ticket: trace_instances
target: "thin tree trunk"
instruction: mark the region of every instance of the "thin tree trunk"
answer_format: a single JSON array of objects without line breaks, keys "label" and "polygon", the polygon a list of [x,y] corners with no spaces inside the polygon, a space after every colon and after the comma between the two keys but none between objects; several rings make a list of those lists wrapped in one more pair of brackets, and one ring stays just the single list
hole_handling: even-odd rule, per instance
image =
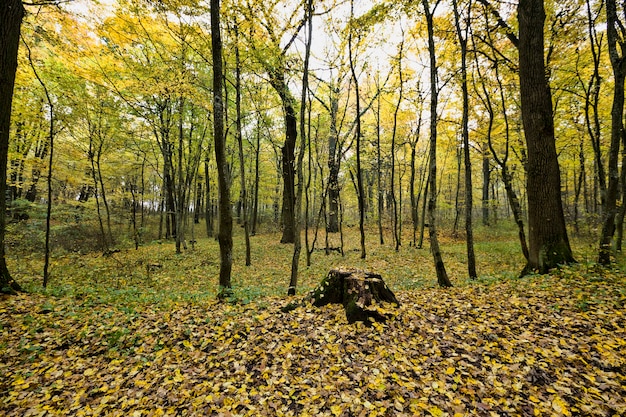
[{"label": "thin tree trunk", "polygon": [[259,195],[260,173],[260,140],[261,136],[260,131],[260,114],[257,119],[256,141],[255,158],[255,165],[254,188],[253,203],[252,216],[252,220],[251,235],[255,236],[257,232],[258,218],[258,207]]},{"label": "thin tree trunk", "polygon": [[175,213],[176,228],[177,232],[175,238],[175,247],[178,254],[182,253],[181,246],[184,240],[183,219],[183,213],[185,205],[185,199],[186,190],[184,185],[183,170],[183,139],[184,135],[183,128],[184,99],[181,97],[179,101],[178,151],[177,166],[176,200]]},{"label": "thin tree trunk", "polygon": [[210,187],[209,164],[208,154],[204,162],[204,168],[205,194],[205,224],[207,236],[208,238],[212,238],[214,235],[213,220],[213,213],[211,199]]},{"label": "thin tree trunk", "polygon": [[626,203],[626,166],[624,165],[626,162],[626,131],[622,128],[622,144],[621,151],[622,163],[620,173],[620,179],[619,183],[620,189],[621,203],[617,211],[615,223],[615,230],[614,245],[613,249],[617,252],[622,252],[622,247],[623,231],[624,219],[626,215],[626,208],[623,203]]},{"label": "thin tree trunk", "polygon": [[354,28],[351,26],[355,24],[352,20],[354,17],[354,0],[350,0],[350,5],[350,27],[348,40],[349,62],[353,80],[355,85],[356,105],[356,129],[355,133],[356,137],[356,175],[357,193],[359,216],[359,224],[361,248],[361,259],[366,259],[366,253],[364,224],[365,212],[364,195],[361,165],[361,118],[360,99],[359,84],[354,63],[353,50],[353,34]]},{"label": "thin tree trunk", "polygon": [[31,50],[29,46],[25,43],[28,54],[28,60],[34,75],[44,91],[49,111],[48,117],[49,119],[48,134],[49,154],[47,178],[47,194],[46,219],[44,253],[43,280],[43,287],[46,288],[49,280],[50,252],[51,219],[52,199],[52,180],[54,143],[56,115],[54,111],[54,105],[49,91],[45,83],[40,76],[32,59]]},{"label": "thin tree trunk", "polygon": [[624,93],[626,74],[626,59],[619,53],[618,46],[623,52],[626,48],[626,44],[624,40],[624,29],[618,15],[616,0],[606,0],[607,24],[607,33],[609,52],[614,78],[613,102],[611,110],[611,135],[608,170],[609,178],[605,203],[603,207],[603,222],[600,240],[600,245],[598,261],[603,265],[608,265],[611,261],[611,243],[615,230],[615,217],[617,213],[617,203],[619,184],[619,170],[618,165],[619,151],[623,133]]},{"label": "thin tree trunk", "polygon": [[452,285],[448,277],[440,250],[436,227],[437,175],[437,111],[438,101],[437,68],[434,34],[433,15],[435,10],[439,3],[439,0],[436,1],[433,9],[431,12],[428,0],[422,0],[422,3],[427,21],[428,37],[428,45],[430,61],[430,81],[431,95],[430,118],[430,156],[429,181],[430,195],[428,205],[429,227],[429,235],[431,250],[434,260],[438,284],[442,287],[451,287]]},{"label": "thin tree trunk", "polygon": [[303,72],[301,97],[300,120],[300,132],[301,138],[297,161],[296,172],[298,181],[297,190],[295,195],[294,214],[294,248],[291,266],[291,275],[288,290],[288,295],[295,295],[297,290],[299,263],[302,243],[301,242],[302,204],[302,198],[304,186],[303,167],[303,160],[306,149],[306,142],[307,138],[305,126],[305,121],[308,85],[308,69],[310,54],[312,34],[313,0],[307,0],[305,13],[308,30],[305,42],[305,56]]},{"label": "thin tree trunk", "polygon": [[[380,119],[381,103],[380,96],[377,97],[377,109],[375,113],[376,117],[376,141],[377,163],[377,201],[378,219],[379,241],[380,245],[384,245],[384,236],[382,222],[384,207],[384,196],[382,186],[382,167],[381,144]],[[377,89],[380,89],[379,74],[377,74]]]},{"label": "thin tree trunk", "polygon": [[[484,226],[490,226],[490,212],[489,208],[490,194],[489,194],[491,175],[491,170],[488,146],[487,142],[483,142],[482,147],[482,175],[483,179],[482,188],[482,197],[481,201],[482,209],[482,222]],[[491,119],[490,124],[494,123]]]},{"label": "thin tree trunk", "polygon": [[455,17],[455,24],[461,51],[461,69],[463,110],[462,111],[462,131],[463,151],[465,174],[465,223],[467,255],[468,274],[471,279],[475,279],[477,276],[473,234],[472,218],[473,206],[473,197],[472,170],[470,156],[469,131],[469,101],[467,71],[467,47],[469,27],[469,23],[471,19],[470,13],[472,8],[472,4],[471,0],[467,4],[467,11],[465,33],[464,35],[460,22],[460,16],[457,5],[457,0],[453,0],[453,5]]},{"label": "thin tree trunk", "polygon": [[393,214],[392,223],[394,235],[395,246],[395,250],[398,251],[400,246],[400,237],[398,220],[398,203],[396,198],[395,185],[396,158],[395,156],[396,138],[398,119],[398,115],[403,97],[403,90],[404,84],[402,68],[402,63],[404,43],[404,37],[400,42],[398,55],[399,89],[398,101],[394,110],[391,143],[391,193]]},{"label": "thin tree trunk", "polygon": [[460,202],[461,180],[461,158],[462,154],[461,145],[456,148],[457,166],[456,173],[455,200],[455,216],[454,218],[452,235],[457,239],[459,232],[458,233],[459,222],[460,216],[462,211]]},{"label": "thin tree trunk", "polygon": [[235,22],[234,32],[235,30],[235,84],[236,96],[235,100],[236,106],[236,133],[238,145],[240,173],[240,188],[241,186],[240,196],[242,207],[242,215],[245,243],[245,266],[251,266],[251,252],[250,235],[248,217],[247,194],[245,178],[245,166],[243,146],[243,137],[241,105],[241,66],[239,44],[239,29]]},{"label": "thin tree trunk", "polygon": [[[489,39],[492,50],[494,54],[494,73],[498,87],[499,94],[502,108],[502,116],[504,121],[505,131],[504,155],[500,157],[493,146],[492,137],[494,118],[494,111],[491,99],[491,94],[488,90],[484,82],[481,83],[483,94],[481,98],[489,116],[486,139],[487,145],[495,161],[500,168],[502,181],[505,187],[506,196],[518,229],[518,236],[522,253],[527,261],[529,257],[529,251],[524,226],[523,214],[519,200],[513,186],[513,179],[508,169],[508,164],[510,136],[510,131],[508,115],[504,92],[504,86],[499,74],[499,67],[493,42]],[[494,192],[495,186],[492,185],[492,195],[491,200],[495,206],[497,203],[497,197]],[[493,219],[495,225],[497,222],[497,208],[493,206]],[[478,76],[482,79],[479,65],[476,65]]]},{"label": "thin tree trunk", "polygon": [[106,233],[105,234],[104,223],[102,217],[100,204],[100,200],[99,183],[97,177],[97,172],[96,170],[93,146],[93,139],[90,133],[89,144],[89,150],[88,154],[91,166],[91,171],[92,177],[94,184],[94,196],[96,203],[96,207],[100,231],[101,235],[102,243],[101,249],[103,253],[108,250],[108,241]]},{"label": "thin tree trunk", "polygon": [[100,185],[100,192],[101,190],[103,204],[105,208],[107,231],[108,237],[108,241],[111,245],[115,245],[112,232],[110,210],[107,198],[102,174],[101,163],[102,148],[103,146],[102,140],[101,138],[96,155],[96,161],[97,175]]}]

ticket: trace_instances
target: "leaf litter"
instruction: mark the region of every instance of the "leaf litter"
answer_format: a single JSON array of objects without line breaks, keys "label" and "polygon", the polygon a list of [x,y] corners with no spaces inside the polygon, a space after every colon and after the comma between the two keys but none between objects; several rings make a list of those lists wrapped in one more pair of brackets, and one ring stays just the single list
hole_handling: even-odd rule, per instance
[{"label": "leaf litter", "polygon": [[625,328],[626,281],[620,273],[606,272],[602,277],[585,274],[581,267],[570,267],[557,274],[462,286],[444,290],[435,288],[397,292],[401,307],[384,306],[393,317],[385,323],[348,325],[342,306],[314,307],[307,305],[285,314],[279,310],[291,300],[279,297],[264,297],[248,304],[187,301],[164,306],[147,303],[130,307],[105,305],[82,297],[56,297],[32,294],[1,298],[0,307],[0,416],[76,415],[149,416],[260,416],[400,416],[421,415],[444,416],[617,416],[626,414],[626,335]]}]

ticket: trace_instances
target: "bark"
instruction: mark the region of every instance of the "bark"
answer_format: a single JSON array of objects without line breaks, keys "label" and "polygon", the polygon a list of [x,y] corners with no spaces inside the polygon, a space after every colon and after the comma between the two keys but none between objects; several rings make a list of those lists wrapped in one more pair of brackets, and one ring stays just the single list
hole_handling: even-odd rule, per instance
[{"label": "bark", "polygon": [[386,303],[392,303],[399,307],[399,302],[392,291],[386,284],[381,275],[353,268],[331,270],[325,279],[314,289],[309,297],[314,305],[319,307],[329,304],[342,304],[346,312],[346,317],[349,323],[360,321],[367,323],[371,320],[378,321],[385,321],[389,316],[375,307]]},{"label": "bark", "polygon": [[328,162],[329,171],[328,190],[328,222],[327,231],[330,233],[335,233],[339,231],[339,195],[340,191],[339,182],[339,175],[341,159],[341,149],[338,149],[339,141],[339,133],[337,123],[338,111],[338,100],[339,88],[335,87],[331,87],[332,92],[330,99],[330,130],[329,139]]},{"label": "bark", "polygon": [[560,172],[556,150],[551,95],[544,60],[544,41],[543,30],[545,18],[543,0],[521,0],[518,6],[519,36],[519,71],[522,118],[527,148],[527,189],[529,229],[529,258],[523,274],[533,271],[545,273],[561,264],[570,263],[574,261],[568,238],[561,198]]},{"label": "bark", "polygon": [[228,298],[232,293],[231,276],[232,264],[232,251],[233,247],[232,232],[233,223],[230,200],[230,181],[228,177],[227,157],[225,148],[224,117],[222,54],[222,43],[220,29],[220,0],[211,0],[211,28],[213,75],[214,136],[216,163],[218,171],[219,206],[219,224],[218,239],[220,248],[219,299]]},{"label": "bark", "polygon": [[0,246],[0,293],[14,293],[22,289],[12,277],[8,270],[6,263],[5,244],[6,204],[7,170],[9,143],[10,121],[12,105],[12,101],[17,65],[17,58],[20,35],[21,24],[24,14],[24,10],[20,0],[5,0],[0,5],[0,197]]}]

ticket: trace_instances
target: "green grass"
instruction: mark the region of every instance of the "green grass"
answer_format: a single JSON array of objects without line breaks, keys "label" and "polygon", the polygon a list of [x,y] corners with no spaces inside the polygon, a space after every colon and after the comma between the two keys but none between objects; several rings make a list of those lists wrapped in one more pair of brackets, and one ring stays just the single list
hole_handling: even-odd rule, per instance
[{"label": "green grass", "polygon": [[[21,285],[30,292],[75,298],[87,304],[149,305],[165,308],[178,303],[199,303],[215,298],[218,288],[219,260],[219,245],[214,238],[198,238],[196,246],[176,255],[173,241],[155,242],[143,245],[138,249],[126,248],[108,257],[97,253],[57,253],[52,257],[50,282],[47,290],[41,287],[42,255],[35,253],[8,258],[10,271]],[[306,254],[302,254],[300,262],[298,292],[304,293],[314,288],[331,268],[339,266],[357,267],[380,273],[394,291],[435,287],[436,278],[427,238],[421,250],[410,245],[410,236],[404,236],[403,245],[395,252],[389,232],[386,236],[386,244],[379,245],[377,232],[373,230],[366,235],[367,258],[361,260],[358,228],[346,228],[344,236],[344,256],[333,250],[328,256],[320,245],[324,243],[323,234],[318,237],[316,250],[312,254],[310,266],[306,266]],[[282,296],[286,294],[289,279],[293,246],[279,243],[280,233],[267,233],[251,237],[252,265],[245,267],[245,250],[243,236],[237,234],[234,239],[232,282],[236,299],[245,303],[271,296]],[[478,227],[475,233],[475,250],[480,284],[517,278],[524,264],[514,228],[502,226],[495,228]],[[442,232],[440,239],[445,265],[454,285],[469,285],[475,282],[467,278],[465,238],[454,238]],[[588,240],[573,239],[573,248],[577,259],[593,274],[597,271],[593,263],[595,245]],[[339,234],[331,234],[330,247],[340,246]],[[623,270],[622,262],[615,266]]]}]

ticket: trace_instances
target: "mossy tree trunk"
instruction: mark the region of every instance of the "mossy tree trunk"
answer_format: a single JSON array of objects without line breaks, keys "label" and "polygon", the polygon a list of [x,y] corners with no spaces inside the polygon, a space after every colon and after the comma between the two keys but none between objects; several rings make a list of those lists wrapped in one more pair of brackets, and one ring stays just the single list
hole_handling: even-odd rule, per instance
[{"label": "mossy tree trunk", "polygon": [[346,311],[346,317],[349,323],[360,321],[368,323],[370,319],[377,321],[385,321],[388,317],[375,306],[387,302],[400,305],[393,292],[388,288],[381,275],[353,268],[337,268],[330,271],[327,276],[310,295],[313,305],[320,307],[329,304],[342,304]]}]

